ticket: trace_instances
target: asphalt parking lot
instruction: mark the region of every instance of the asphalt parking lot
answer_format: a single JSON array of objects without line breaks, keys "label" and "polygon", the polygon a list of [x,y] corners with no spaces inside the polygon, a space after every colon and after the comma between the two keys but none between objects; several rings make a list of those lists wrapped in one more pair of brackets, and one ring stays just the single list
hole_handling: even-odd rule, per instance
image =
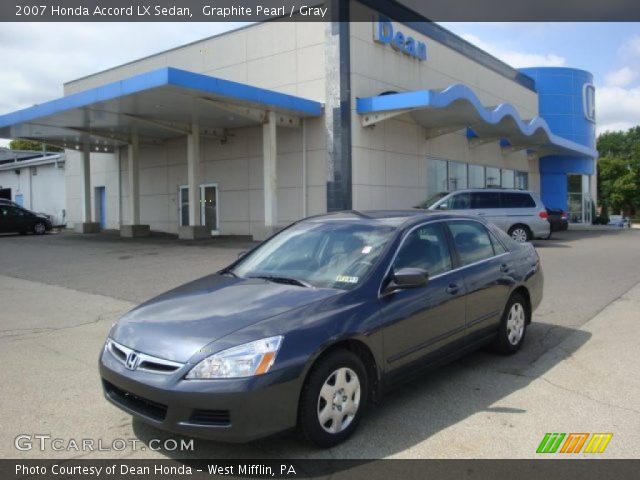
[{"label": "asphalt parking lot", "polygon": [[[0,393],[0,458],[85,457],[154,457],[261,458],[323,457],[338,458],[518,458],[535,456],[535,449],[546,432],[614,432],[606,457],[637,458],[640,454],[640,385],[635,354],[640,333],[637,317],[640,306],[640,230],[561,233],[550,240],[536,242],[545,275],[545,298],[535,315],[523,350],[513,357],[498,357],[486,351],[477,352],[392,393],[382,404],[370,410],[352,440],[331,450],[317,451],[303,443],[293,434],[237,446],[196,439],[194,451],[150,451],[151,439],[178,438],[135,421],[103,400],[97,372],[97,357],[109,327],[124,312],[153,295],[221,268],[252,244],[249,240],[224,238],[184,243],[166,234],[144,239],[122,239],[111,233],[83,236],[67,232],[42,236],[0,236],[0,360],[4,366],[3,387]],[[138,447],[115,451],[38,450],[16,450],[14,440],[19,434],[43,434],[62,439],[98,439],[111,446],[114,439],[139,439]]]}]

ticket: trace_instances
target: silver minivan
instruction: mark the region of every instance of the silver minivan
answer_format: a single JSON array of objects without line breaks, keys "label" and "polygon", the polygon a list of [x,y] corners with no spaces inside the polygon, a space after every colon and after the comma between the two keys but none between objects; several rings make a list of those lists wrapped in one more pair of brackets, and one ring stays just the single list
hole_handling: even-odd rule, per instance
[{"label": "silver minivan", "polygon": [[514,189],[468,189],[445,193],[441,193],[417,207],[432,210],[448,210],[481,216],[506,232],[516,241],[521,242],[529,241],[534,238],[549,238],[551,234],[547,211],[538,194],[530,191]]}]

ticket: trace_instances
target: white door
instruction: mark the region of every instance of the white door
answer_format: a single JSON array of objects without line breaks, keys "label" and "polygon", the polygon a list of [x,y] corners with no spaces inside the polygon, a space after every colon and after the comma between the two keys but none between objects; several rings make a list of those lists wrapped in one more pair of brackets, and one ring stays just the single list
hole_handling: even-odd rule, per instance
[{"label": "white door", "polygon": [[211,184],[205,184],[200,186],[201,212],[201,221],[202,225],[207,226],[211,232],[212,235],[219,235],[219,228],[218,224],[219,220],[218,211],[218,185],[213,183]]}]

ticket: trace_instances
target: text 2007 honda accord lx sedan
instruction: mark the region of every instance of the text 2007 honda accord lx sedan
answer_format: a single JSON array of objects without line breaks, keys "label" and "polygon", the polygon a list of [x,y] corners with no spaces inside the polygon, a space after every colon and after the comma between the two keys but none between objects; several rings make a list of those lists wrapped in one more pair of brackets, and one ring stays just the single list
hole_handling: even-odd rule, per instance
[{"label": "text 2007 honda accord lx sedan", "polygon": [[231,441],[247,441],[297,426],[307,439],[325,448],[345,440],[355,429],[368,402],[379,400],[386,391],[412,376],[490,342],[500,354],[513,354],[521,347],[533,311],[541,301],[543,278],[538,255],[532,245],[514,243],[505,233],[475,217],[423,211],[373,212],[350,211],[314,217],[293,224],[222,270],[158,296],[129,312],[113,326],[100,357],[100,371],[107,400],[156,427],[192,436]]}]

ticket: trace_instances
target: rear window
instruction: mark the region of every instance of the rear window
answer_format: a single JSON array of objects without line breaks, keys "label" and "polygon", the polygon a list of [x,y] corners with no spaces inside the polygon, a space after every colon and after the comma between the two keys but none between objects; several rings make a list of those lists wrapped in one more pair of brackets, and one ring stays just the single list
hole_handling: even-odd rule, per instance
[{"label": "rear window", "polygon": [[473,209],[487,209],[500,208],[500,200],[498,192],[475,192],[471,194],[471,204]]},{"label": "rear window", "polygon": [[524,193],[520,193],[506,192],[501,194],[501,200],[502,208],[535,208],[535,202],[530,194]]}]

